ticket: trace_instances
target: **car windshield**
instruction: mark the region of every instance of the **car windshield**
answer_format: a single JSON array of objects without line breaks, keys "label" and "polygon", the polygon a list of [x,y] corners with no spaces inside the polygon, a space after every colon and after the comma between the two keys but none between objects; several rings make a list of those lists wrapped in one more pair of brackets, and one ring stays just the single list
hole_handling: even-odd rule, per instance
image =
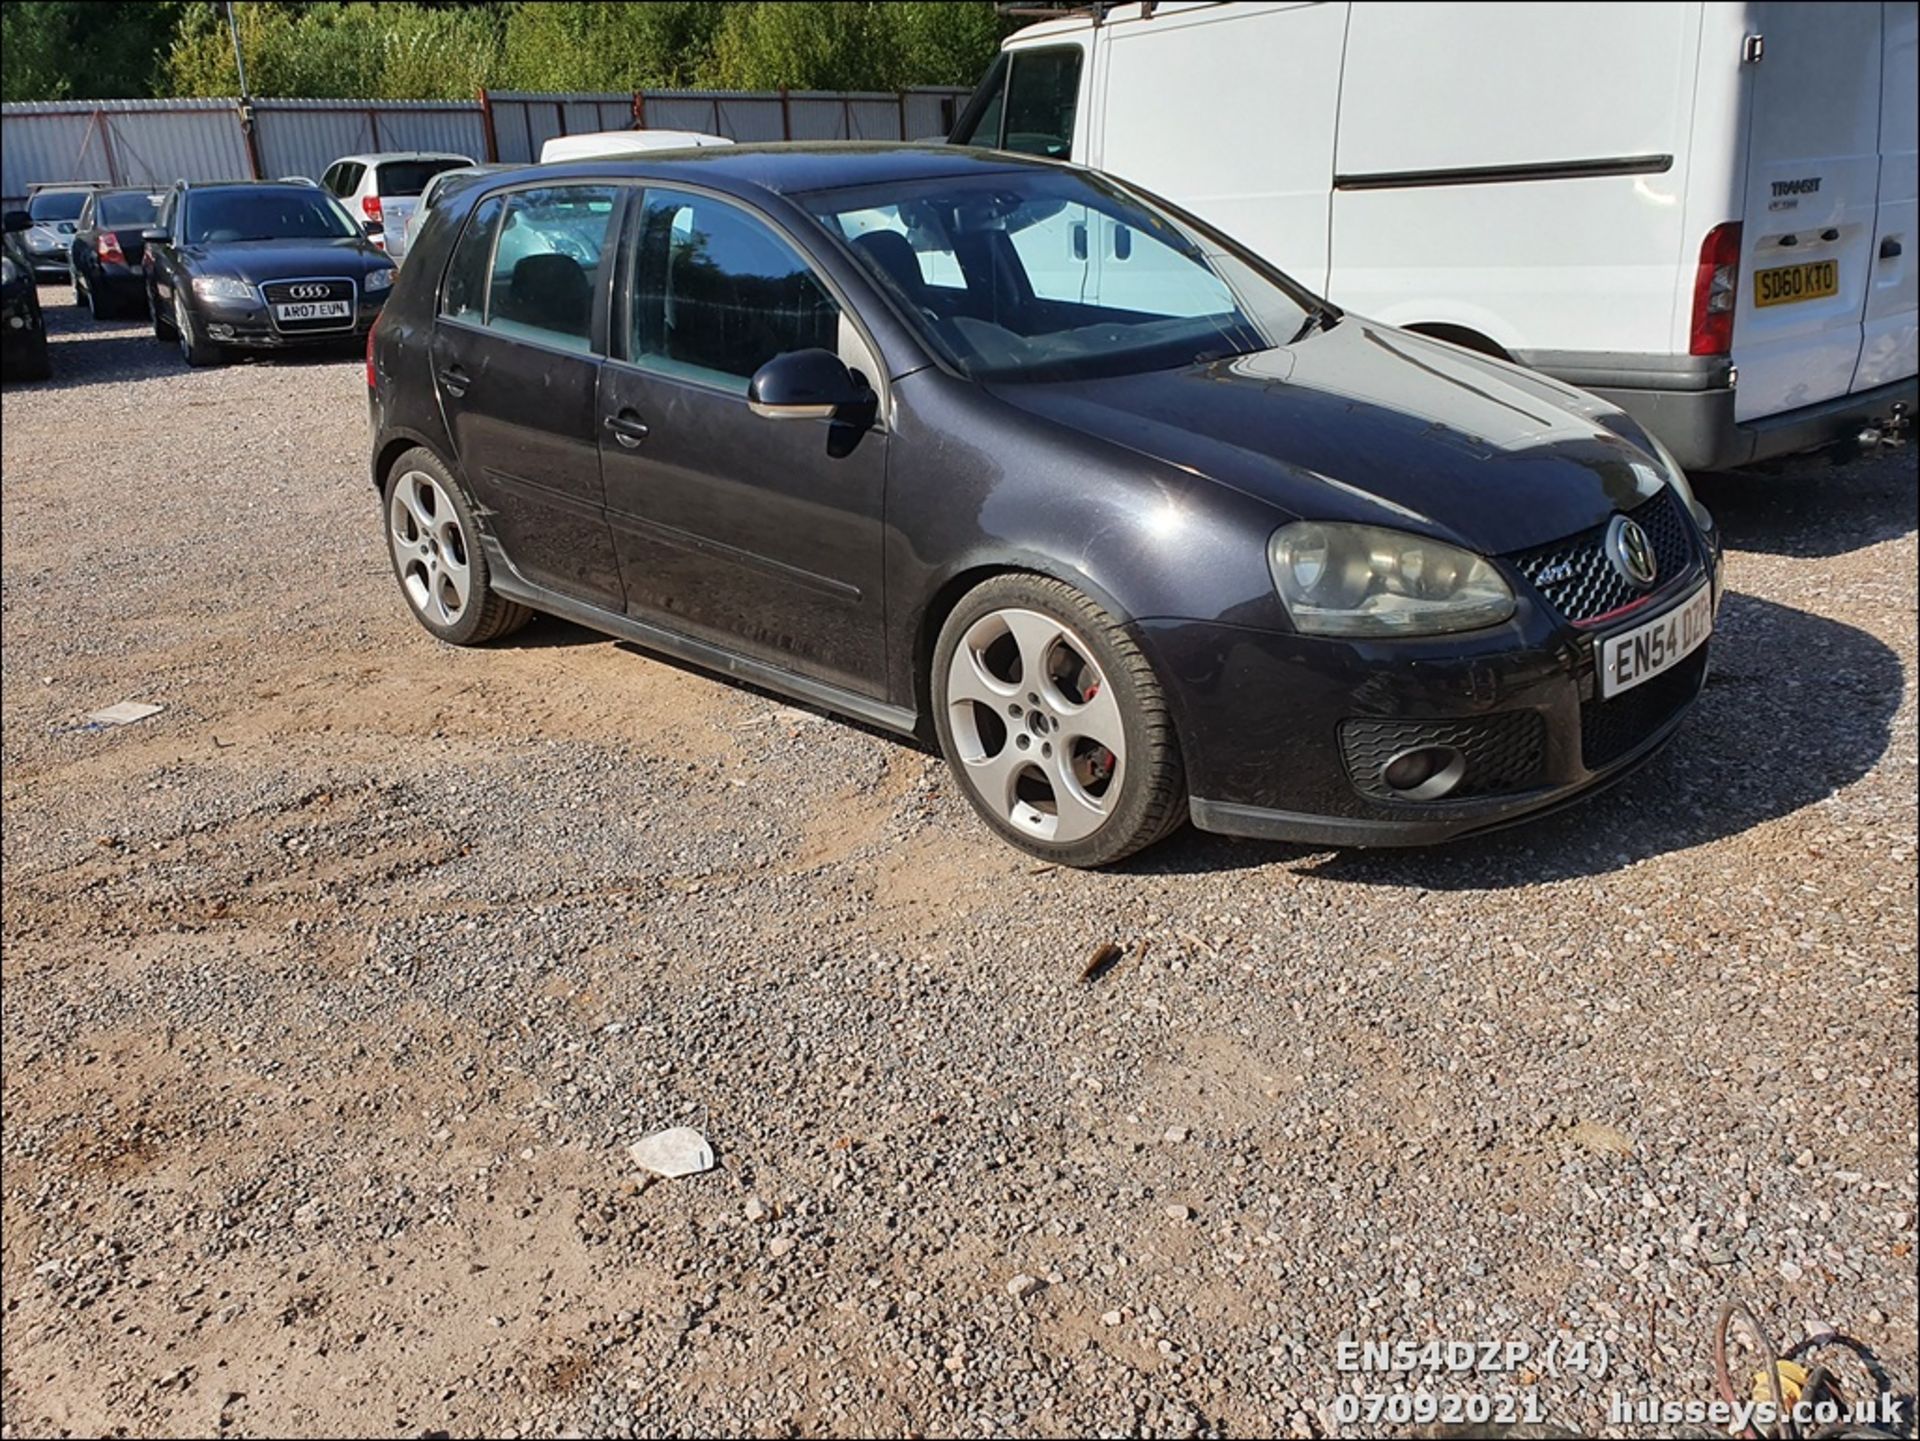
[{"label": "car windshield", "polygon": [[418,197],[433,176],[447,170],[467,167],[472,163],[467,160],[448,158],[433,160],[418,160],[387,162],[378,167],[378,193],[383,197]]},{"label": "car windshield", "polygon": [[183,242],[190,245],[280,239],[333,239],[359,235],[359,230],[336,201],[305,185],[254,189],[189,191]]},{"label": "car windshield", "polygon": [[109,228],[143,226],[150,224],[158,208],[158,197],[141,192],[102,195],[96,206],[96,216],[99,223]]},{"label": "car windshield", "polygon": [[88,191],[56,191],[37,194],[30,199],[28,207],[30,216],[35,222],[68,221],[76,219],[83,209]]},{"label": "car windshield", "polygon": [[900,302],[902,313],[933,349],[958,371],[976,380],[1068,380],[1166,369],[1283,346],[1298,334],[1315,299],[1224,239],[1178,219],[1103,176],[1037,169],[995,172],[797,196]]}]

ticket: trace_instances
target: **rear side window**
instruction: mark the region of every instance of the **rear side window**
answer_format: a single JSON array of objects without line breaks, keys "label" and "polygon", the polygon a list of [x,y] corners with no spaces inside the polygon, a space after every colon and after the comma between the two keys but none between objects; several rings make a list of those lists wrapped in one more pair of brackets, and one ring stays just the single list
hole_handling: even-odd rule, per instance
[{"label": "rear side window", "polygon": [[343,197],[353,194],[365,169],[364,165],[350,162],[340,162],[333,167],[324,183],[335,195]]},{"label": "rear side window", "polygon": [[450,262],[443,289],[441,312],[447,318],[463,318],[478,323],[483,322],[489,266],[495,233],[504,204],[503,197],[496,195],[483,199],[470,216]]},{"label": "rear side window", "polygon": [[603,185],[559,185],[509,192],[493,252],[484,322],[489,328],[583,352],[590,350],[591,316],[617,193],[615,187]]},{"label": "rear side window", "polygon": [[472,162],[458,159],[385,162],[377,170],[377,191],[383,197],[397,197],[402,198],[419,196],[433,176],[447,170],[466,167]]},{"label": "rear side window", "polygon": [[752,374],[778,354],[810,348],[838,349],[840,309],[799,253],[767,224],[731,204],[705,196],[664,189],[648,189],[640,231],[628,353],[635,365],[662,373],[701,381],[744,394]]}]

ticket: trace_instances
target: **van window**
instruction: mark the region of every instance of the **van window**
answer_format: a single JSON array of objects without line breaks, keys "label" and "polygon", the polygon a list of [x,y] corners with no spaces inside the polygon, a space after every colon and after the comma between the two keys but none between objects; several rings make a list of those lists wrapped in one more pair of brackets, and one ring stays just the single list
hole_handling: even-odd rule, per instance
[{"label": "van window", "polygon": [[762,221],[725,201],[667,189],[649,189],[639,233],[629,351],[633,363],[643,368],[716,385],[743,395],[754,372],[778,354],[813,348],[838,350],[840,308],[796,250]]},{"label": "van window", "polygon": [[463,318],[479,323],[484,316],[486,283],[497,223],[504,206],[503,196],[495,195],[484,198],[470,216],[448,268],[442,297],[441,314],[448,318]]},{"label": "van window", "polygon": [[1004,88],[989,97],[952,137],[957,142],[1063,159],[1071,157],[1083,52],[1076,46],[1006,52],[988,75],[987,86],[1004,75]]},{"label": "van window", "polygon": [[617,191],[610,185],[557,185],[509,192],[492,261],[485,321],[487,327],[581,352],[589,351],[593,301]]}]

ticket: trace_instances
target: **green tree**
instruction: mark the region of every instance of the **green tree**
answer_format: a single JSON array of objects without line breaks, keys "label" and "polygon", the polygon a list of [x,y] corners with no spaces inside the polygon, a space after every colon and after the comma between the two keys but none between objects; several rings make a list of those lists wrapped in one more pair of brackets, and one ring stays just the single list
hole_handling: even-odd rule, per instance
[{"label": "green tree", "polygon": [[[251,93],[263,96],[355,98],[470,98],[476,87],[489,82],[500,62],[502,17],[498,6],[426,6],[415,4],[338,3],[290,4],[255,0],[233,7]],[[231,37],[221,5],[199,2],[186,7],[167,65],[175,94],[232,95],[240,91]]]},{"label": "green tree", "polygon": [[577,3],[573,0],[523,0],[507,9],[504,52],[496,86],[539,91],[625,91],[649,87],[682,88],[694,85],[732,6],[712,0],[661,0],[644,4]]},{"label": "green tree", "polygon": [[141,98],[164,92],[164,58],[183,7],[172,0],[9,0],[0,7],[0,95],[7,101],[72,98]]},{"label": "green tree", "polygon": [[911,0],[890,4],[880,0],[756,0],[731,6],[716,38],[712,60],[705,73],[708,83],[722,88],[755,89],[787,88],[836,90],[893,89],[922,84],[971,85],[990,62],[1002,30],[993,5],[972,0]]}]

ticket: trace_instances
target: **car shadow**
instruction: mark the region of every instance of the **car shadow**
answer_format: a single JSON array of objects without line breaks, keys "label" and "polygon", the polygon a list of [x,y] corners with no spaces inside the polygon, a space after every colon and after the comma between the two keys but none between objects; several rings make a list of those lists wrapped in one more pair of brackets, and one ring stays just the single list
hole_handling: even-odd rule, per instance
[{"label": "car shadow", "polygon": [[1640,770],[1584,802],[1535,822],[1434,847],[1336,850],[1229,839],[1188,830],[1117,868],[1123,872],[1164,875],[1289,863],[1302,875],[1353,884],[1452,890],[1500,889],[1603,874],[1641,860],[1726,838],[1805,808],[1864,776],[1887,750],[1904,683],[1904,665],[1890,648],[1853,626],[1734,592],[1722,602],[1708,686],[1672,741]]},{"label": "car shadow", "polygon": [[[120,385],[191,374],[174,343],[157,341],[144,314],[95,321],[65,287],[41,286],[41,303],[49,340],[51,374],[47,380],[31,383],[35,392],[58,392],[102,384]],[[283,351],[230,351],[227,366],[266,364],[286,368],[333,367],[362,355],[364,344],[361,340],[344,340]]]},{"label": "car shadow", "polygon": [[1731,547],[1738,551],[1812,559],[1840,555],[1913,533],[1920,518],[1920,448],[1910,447],[1864,455],[1796,457],[1772,467],[1691,477],[1698,497],[1713,515]]}]

